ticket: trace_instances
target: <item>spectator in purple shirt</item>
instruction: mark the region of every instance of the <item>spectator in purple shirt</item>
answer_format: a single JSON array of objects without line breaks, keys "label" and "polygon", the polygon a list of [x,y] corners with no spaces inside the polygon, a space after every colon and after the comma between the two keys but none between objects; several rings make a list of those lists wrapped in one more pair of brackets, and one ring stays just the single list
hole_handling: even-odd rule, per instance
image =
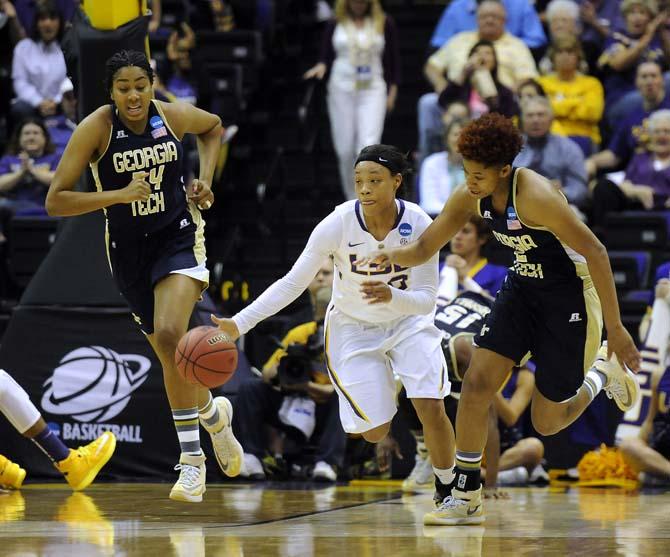
[{"label": "spectator in purple shirt", "polygon": [[305,79],[315,78],[320,80],[330,73],[327,85],[329,113],[333,143],[338,159],[342,188],[346,199],[355,199],[353,172],[356,155],[363,147],[380,142],[386,113],[392,111],[395,105],[398,89],[400,61],[396,28],[392,19],[384,13],[379,0],[337,0],[335,7],[335,20],[330,23],[325,30],[319,62],[304,74]]},{"label": "spectator in purple shirt", "polygon": [[10,208],[15,215],[46,215],[44,204],[47,191],[53,177],[60,158],[51,142],[48,132],[42,120],[36,117],[29,117],[17,126],[13,135],[7,154],[0,159],[0,207]]},{"label": "spectator in purple shirt", "polygon": [[618,187],[611,182],[600,182],[594,191],[594,225],[603,223],[606,212],[634,209],[663,210],[670,208],[670,109],[660,109],[651,114],[648,121],[648,128],[650,141],[648,150],[636,154],[627,166],[624,180]]}]

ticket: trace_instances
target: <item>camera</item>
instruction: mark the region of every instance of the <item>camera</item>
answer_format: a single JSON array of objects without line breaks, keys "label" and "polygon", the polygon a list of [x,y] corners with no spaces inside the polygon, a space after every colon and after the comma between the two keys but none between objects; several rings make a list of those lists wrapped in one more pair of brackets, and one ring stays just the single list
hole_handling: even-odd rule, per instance
[{"label": "camera", "polygon": [[306,344],[297,344],[291,345],[286,348],[286,355],[281,358],[278,365],[278,377],[280,386],[290,386],[307,383],[311,380],[312,372],[319,370],[325,371],[324,356],[323,327],[320,324],[316,332],[309,337]]}]

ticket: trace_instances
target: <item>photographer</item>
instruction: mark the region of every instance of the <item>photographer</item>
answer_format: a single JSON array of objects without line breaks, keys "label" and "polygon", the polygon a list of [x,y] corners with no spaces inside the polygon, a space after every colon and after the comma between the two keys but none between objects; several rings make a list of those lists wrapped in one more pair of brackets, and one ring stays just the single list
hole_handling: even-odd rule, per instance
[{"label": "photographer", "polygon": [[[270,425],[282,431],[299,445],[303,445],[312,438],[317,440],[313,479],[321,481],[335,481],[337,476],[334,466],[341,466],[344,454],[346,438],[339,420],[337,397],[328,377],[324,356],[323,333],[323,321],[331,295],[331,285],[322,285],[312,297],[314,320],[295,327],[288,332],[281,345],[263,366],[262,379],[252,379],[242,384],[235,402],[233,428],[244,449],[244,463],[241,475],[255,479],[265,479],[265,474],[261,461],[266,454],[268,444],[265,438],[265,424]],[[315,280],[319,280],[319,275],[332,275],[332,262],[328,260]]]}]

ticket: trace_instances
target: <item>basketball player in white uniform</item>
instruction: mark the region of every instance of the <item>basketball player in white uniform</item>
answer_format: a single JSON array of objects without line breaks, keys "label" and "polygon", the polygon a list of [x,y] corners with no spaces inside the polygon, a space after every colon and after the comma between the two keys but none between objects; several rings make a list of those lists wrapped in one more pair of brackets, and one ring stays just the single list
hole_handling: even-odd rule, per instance
[{"label": "basketball player in white uniform", "polygon": [[452,482],[454,458],[454,431],[444,411],[443,398],[451,392],[441,345],[441,334],[433,322],[438,279],[438,254],[422,265],[406,269],[396,265],[386,268],[356,265],[356,261],[375,250],[403,245],[417,239],[432,221],[418,205],[395,198],[409,165],[404,155],[394,147],[374,144],[363,149],[357,159],[354,172],[357,199],[341,204],[314,229],[304,250],[289,273],[272,285],[250,305],[230,319],[212,318],[220,328],[234,339],[250,330],[262,320],[277,313],[302,293],[319,270],[325,257],[332,256],[335,264],[333,295],[324,323],[326,362],[339,397],[340,418],[345,432],[362,434],[367,441],[375,443],[386,437],[396,410],[396,391],[393,372],[400,377],[424,427],[425,441],[432,457],[438,493]]}]

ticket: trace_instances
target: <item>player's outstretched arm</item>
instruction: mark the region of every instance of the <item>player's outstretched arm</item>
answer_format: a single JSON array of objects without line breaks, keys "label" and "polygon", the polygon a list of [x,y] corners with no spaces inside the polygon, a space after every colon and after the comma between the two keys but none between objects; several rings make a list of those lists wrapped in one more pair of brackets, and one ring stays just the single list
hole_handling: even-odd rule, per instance
[{"label": "player's outstretched arm", "polygon": [[356,264],[366,264],[375,263],[380,266],[385,266],[392,263],[407,267],[413,267],[425,263],[447,243],[466,223],[470,217],[477,212],[477,200],[469,194],[464,184],[456,188],[445,204],[441,212],[416,241],[400,248],[374,252],[368,256],[356,262]]},{"label": "player's outstretched arm", "polygon": [[69,216],[85,214],[116,204],[148,199],[152,188],[143,180],[147,173],[141,173],[124,188],[115,190],[97,192],[77,192],[72,190],[89,163],[104,152],[109,138],[111,124],[106,119],[104,113],[110,107],[102,107],[87,117],[78,125],[69,141],[51,182],[45,204],[48,214],[52,216]]},{"label": "player's outstretched arm", "polygon": [[545,180],[533,172],[527,170],[523,172],[521,193],[517,193],[517,206],[521,219],[529,225],[544,226],[552,232],[563,242],[585,258],[595,287],[601,301],[604,321],[607,332],[609,350],[617,355],[619,359],[635,372],[639,370],[641,358],[632,338],[622,324],[614,281],[606,249],[587,226],[579,220],[568,204],[564,197]]},{"label": "player's outstretched arm", "polygon": [[234,341],[242,334],[246,333],[267,317],[274,315],[290,304],[306,289],[321,267],[325,259],[336,251],[342,236],[342,226],[341,219],[337,213],[332,213],[318,224],[311,234],[306,246],[289,272],[270,286],[253,302],[231,318],[221,318],[211,315],[212,322],[216,325]]}]

